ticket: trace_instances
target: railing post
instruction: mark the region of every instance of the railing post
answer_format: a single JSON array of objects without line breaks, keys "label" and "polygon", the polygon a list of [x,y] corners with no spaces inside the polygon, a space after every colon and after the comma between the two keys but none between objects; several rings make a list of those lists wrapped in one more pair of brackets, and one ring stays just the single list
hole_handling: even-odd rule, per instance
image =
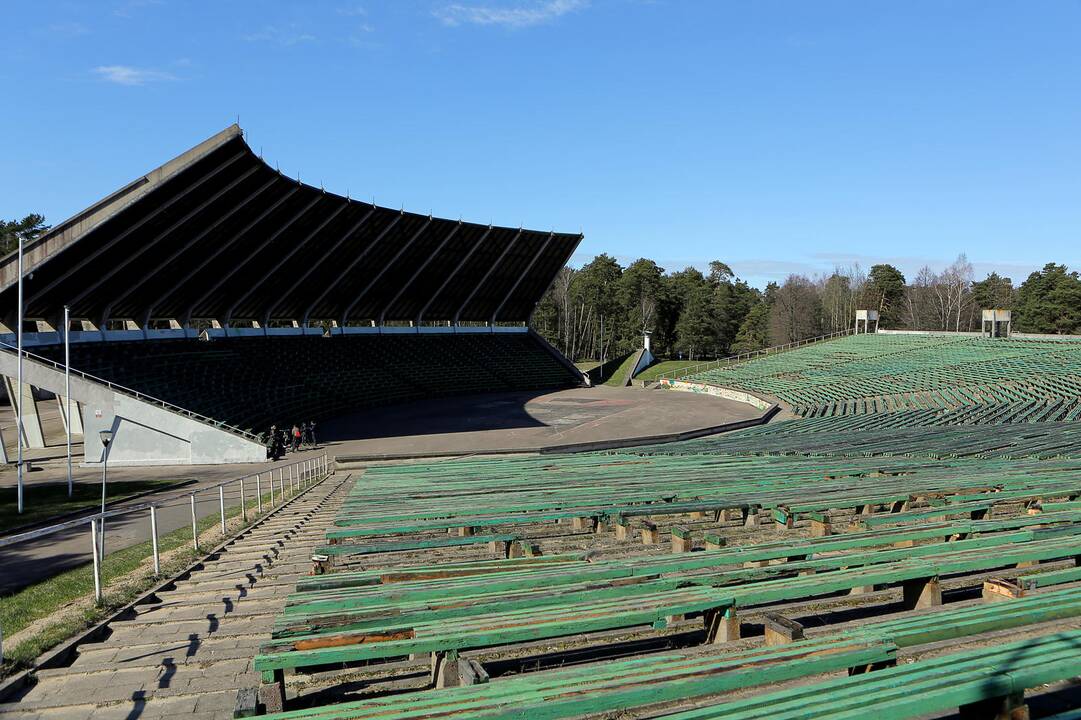
[{"label": "railing post", "polygon": [[102,601],[101,572],[98,544],[98,523],[97,519],[91,519],[92,558],[95,602],[99,605]]},{"label": "railing post", "polygon": [[245,488],[244,479],[243,475],[240,479],[240,494],[242,513],[242,520],[245,524],[247,521],[246,507]]},{"label": "railing post", "polygon": [[262,512],[262,503],[261,480],[261,474],[257,473],[255,477],[256,477],[257,506],[257,511],[261,516]]},{"label": "railing post", "polygon": [[284,504],[286,497],[284,482],[284,475],[280,471],[279,476],[280,502]]},{"label": "railing post", "polygon": [[194,491],[191,495],[191,523],[193,534],[193,546],[196,553],[199,553],[198,532],[197,524],[196,503],[195,494]]},{"label": "railing post", "polygon": [[221,529],[223,537],[226,533],[226,521],[225,514],[224,491],[224,485],[219,485],[219,499],[220,513]]},{"label": "railing post", "polygon": [[150,505],[150,519],[153,561],[153,569],[155,577],[160,575],[160,567],[156,511],[156,506]]},{"label": "railing post", "polygon": [[274,506],[275,498],[275,488],[274,484],[273,471],[270,471],[270,504],[272,508]]},{"label": "railing post", "polygon": [[293,471],[294,465],[289,465],[289,478],[290,482],[289,485],[292,492],[294,487],[294,482]]}]

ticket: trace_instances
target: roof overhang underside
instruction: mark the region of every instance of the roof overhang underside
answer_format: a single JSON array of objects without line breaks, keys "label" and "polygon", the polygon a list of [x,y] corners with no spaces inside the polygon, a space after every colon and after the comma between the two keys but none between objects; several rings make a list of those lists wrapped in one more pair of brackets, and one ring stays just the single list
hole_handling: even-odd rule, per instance
[{"label": "roof overhang underside", "polygon": [[[104,327],[109,320],[129,320],[145,327],[150,321],[212,319],[219,322],[334,321],[342,325],[364,323],[524,322],[581,240],[581,235],[472,224],[385,208],[339,196],[283,176],[254,154],[234,125],[122,189],[27,245],[24,275],[25,317],[58,324],[66,304],[72,316]],[[16,301],[14,253],[0,260],[0,290],[5,324],[13,326]]]}]

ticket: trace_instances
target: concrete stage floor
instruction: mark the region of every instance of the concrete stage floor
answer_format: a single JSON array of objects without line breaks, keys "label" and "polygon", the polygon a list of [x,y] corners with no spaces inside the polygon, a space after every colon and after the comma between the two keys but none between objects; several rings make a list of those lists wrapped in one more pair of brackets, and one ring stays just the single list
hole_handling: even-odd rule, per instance
[{"label": "concrete stage floor", "polygon": [[674,391],[600,386],[543,393],[492,394],[435,399],[364,411],[324,423],[319,429],[319,440],[332,446],[330,452],[339,456],[453,455],[486,452],[535,450],[570,444],[605,441],[685,432],[759,417],[763,413],[749,405],[705,395]]}]

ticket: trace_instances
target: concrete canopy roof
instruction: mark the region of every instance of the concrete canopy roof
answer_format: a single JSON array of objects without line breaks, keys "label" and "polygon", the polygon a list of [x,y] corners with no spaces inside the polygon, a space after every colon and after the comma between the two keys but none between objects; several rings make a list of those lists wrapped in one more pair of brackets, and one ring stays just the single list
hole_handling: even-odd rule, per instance
[{"label": "concrete canopy roof", "polygon": [[[66,304],[72,316],[105,327],[109,320],[130,320],[145,328],[150,321],[212,319],[221,323],[334,320],[339,323],[524,322],[581,240],[582,235],[482,225],[415,214],[349,199],[283,176],[254,153],[235,124],[27,244],[24,256],[25,317],[58,325]],[[15,253],[0,259],[0,299],[5,324],[15,327],[17,269]]]}]

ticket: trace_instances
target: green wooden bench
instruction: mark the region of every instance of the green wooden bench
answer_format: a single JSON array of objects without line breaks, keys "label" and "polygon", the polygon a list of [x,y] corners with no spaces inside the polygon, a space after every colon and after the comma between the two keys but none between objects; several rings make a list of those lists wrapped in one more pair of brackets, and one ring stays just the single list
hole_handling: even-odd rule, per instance
[{"label": "green wooden bench", "polygon": [[554,720],[662,702],[706,696],[815,674],[893,662],[896,647],[885,641],[822,640],[720,655],[686,652],[665,653],[502,679],[488,683],[447,688],[269,715],[277,720],[292,718],[416,720],[423,718],[462,718]]},{"label": "green wooden bench", "polygon": [[[818,597],[853,588],[880,585],[902,585],[909,608],[940,605],[939,576],[978,572],[1016,564],[1081,556],[1081,528],[1073,528],[1075,534],[1049,534],[1039,530],[1012,534],[1023,541],[990,543],[991,538],[907,549],[921,555],[882,561],[870,557],[859,561],[842,556],[790,563],[789,572],[814,569],[816,574],[776,577],[775,567],[748,568],[707,576],[642,582],[627,586],[615,584],[599,589],[570,586],[565,594],[480,595],[473,602],[405,603],[393,598],[339,615],[328,614],[313,632],[311,618],[300,618],[296,634],[270,641],[256,660],[256,667],[263,672],[330,663],[389,658],[421,652],[444,652],[643,625],[659,626],[666,617],[723,610],[722,639],[732,639],[740,635],[736,608]],[[679,587],[693,581],[696,587]]]},{"label": "green wooden bench", "polygon": [[518,540],[521,536],[513,534],[492,534],[490,535],[476,535],[460,537],[443,537],[409,541],[402,541],[361,544],[336,544],[318,547],[312,553],[336,557],[414,551],[421,550],[494,543],[504,546]]},{"label": "green wooden bench", "polygon": [[275,715],[279,718],[339,718],[401,720],[451,718],[465,715],[490,720],[526,717],[548,720],[619,711],[661,703],[692,699],[843,669],[853,672],[892,665],[896,658],[895,649],[959,638],[1081,615],[1081,589],[1071,589],[1005,603],[984,604],[917,615],[861,626],[836,635],[777,646],[755,648],[721,655],[695,650],[668,652],[500,679],[489,684],[447,688],[431,692],[409,693]]},{"label": "green wooden bench", "polygon": [[985,717],[1021,708],[1025,689],[1081,675],[1081,631],[1066,631],[967,652],[949,654],[864,674],[827,680],[662,716],[668,720],[766,720],[829,718],[833,720],[861,720],[868,717],[896,720],[919,717],[952,709],[983,707]]}]

